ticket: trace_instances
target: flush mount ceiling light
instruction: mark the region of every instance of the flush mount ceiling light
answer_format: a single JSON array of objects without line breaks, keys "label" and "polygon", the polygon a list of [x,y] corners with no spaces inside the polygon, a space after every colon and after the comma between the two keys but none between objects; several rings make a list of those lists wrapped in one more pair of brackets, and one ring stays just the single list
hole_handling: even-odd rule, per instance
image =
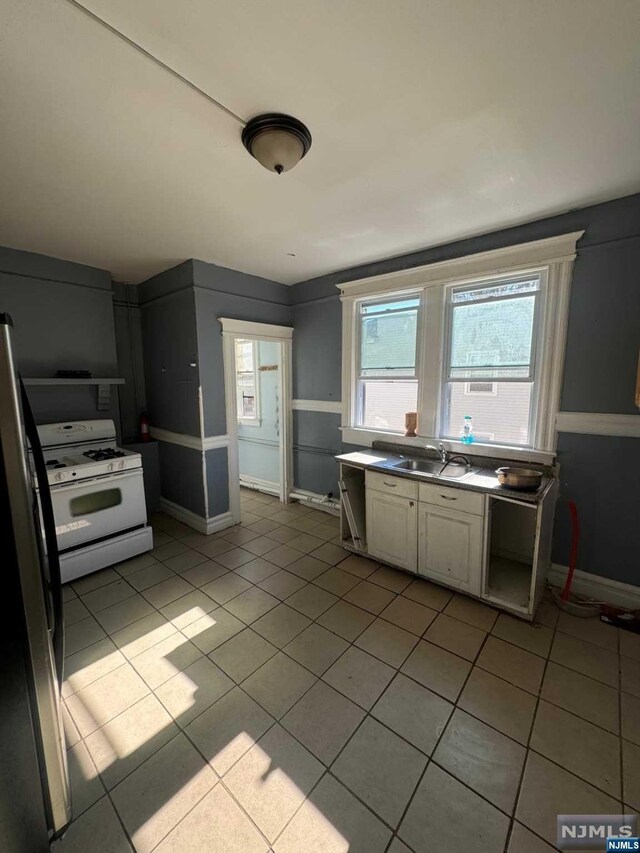
[{"label": "flush mount ceiling light", "polygon": [[276,113],[270,113],[255,117],[246,124],[242,132],[242,142],[251,155],[268,170],[280,174],[293,168],[306,154],[311,146],[312,139],[309,130],[302,122],[288,115]]}]

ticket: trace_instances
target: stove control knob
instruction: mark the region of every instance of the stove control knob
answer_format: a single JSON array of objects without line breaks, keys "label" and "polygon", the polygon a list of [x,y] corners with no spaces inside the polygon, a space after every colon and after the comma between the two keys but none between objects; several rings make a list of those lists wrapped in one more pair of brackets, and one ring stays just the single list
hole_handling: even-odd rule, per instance
[{"label": "stove control knob", "polygon": [[120,460],[116,463],[116,467],[119,469],[123,469],[124,467],[124,460]]},{"label": "stove control knob", "polygon": [[65,479],[65,474],[61,472],[59,472],[55,474],[55,480],[57,481],[61,481]]},{"label": "stove control knob", "polygon": [[107,466],[107,470],[110,471],[112,471],[114,466],[113,463],[109,463]]}]

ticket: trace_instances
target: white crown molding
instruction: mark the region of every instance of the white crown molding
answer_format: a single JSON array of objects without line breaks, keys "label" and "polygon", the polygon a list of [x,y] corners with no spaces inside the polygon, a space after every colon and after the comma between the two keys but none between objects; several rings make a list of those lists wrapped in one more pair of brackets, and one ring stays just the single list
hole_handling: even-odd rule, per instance
[{"label": "white crown molding", "polygon": [[[598,601],[603,601],[612,605],[632,609],[640,609],[640,586],[623,583],[605,577],[576,570],[572,582],[572,592]],[[552,586],[563,587],[568,573],[568,567],[553,563],[550,568],[547,579]]]},{"label": "white crown molding", "polygon": [[569,412],[559,412],[556,421],[557,432],[609,436],[632,437],[640,437],[640,415]]},{"label": "white crown molding", "polygon": [[208,535],[231,526],[235,523],[234,522],[230,512],[227,512],[211,518],[205,518],[161,496],[159,503],[160,509],[167,514],[203,534]]},{"label": "white crown molding", "polygon": [[336,285],[344,298],[396,291],[401,291],[442,284],[452,281],[464,283],[467,278],[477,279],[489,275],[493,277],[515,269],[522,270],[544,266],[562,261],[569,261],[575,258],[577,241],[583,236],[583,230],[541,240],[478,253],[362,279]]},{"label": "white crown molding", "polygon": [[162,429],[154,426],[150,426],[150,433],[151,437],[159,441],[167,443],[174,444],[202,452],[205,451],[229,446],[229,437],[227,434],[215,436],[204,437],[204,438]]},{"label": "white crown molding", "polygon": [[342,414],[342,401],[326,401],[314,400],[294,399],[292,402],[292,407],[294,411],[302,411]]},{"label": "white crown molding", "polygon": [[263,340],[272,338],[282,340],[292,340],[293,328],[284,326],[254,322],[225,318],[218,318],[224,335],[238,335]]}]

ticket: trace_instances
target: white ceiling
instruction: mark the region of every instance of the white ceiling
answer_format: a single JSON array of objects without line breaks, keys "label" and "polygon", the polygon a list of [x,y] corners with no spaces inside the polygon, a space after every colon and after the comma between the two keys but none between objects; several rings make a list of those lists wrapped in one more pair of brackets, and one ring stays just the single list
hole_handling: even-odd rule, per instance
[{"label": "white ceiling", "polygon": [[306,159],[282,177],[268,173],[241,147],[239,123],[66,0],[2,0],[0,19],[0,187],[0,243],[106,268],[118,279],[138,281],[192,256],[288,283],[360,263],[499,228],[640,190],[640,4],[635,0],[271,0],[82,0],[93,12],[245,119],[264,111],[287,111],[307,123],[315,141]]}]

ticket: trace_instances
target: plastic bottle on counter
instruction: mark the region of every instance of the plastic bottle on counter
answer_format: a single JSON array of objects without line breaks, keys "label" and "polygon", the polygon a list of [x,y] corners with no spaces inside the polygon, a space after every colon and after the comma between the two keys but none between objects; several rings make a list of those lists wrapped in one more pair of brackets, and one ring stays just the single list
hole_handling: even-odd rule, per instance
[{"label": "plastic bottle on counter", "polygon": [[474,442],[472,416],[468,415],[464,415],[464,419],[462,432],[460,438],[461,441],[466,444],[470,444]]}]

